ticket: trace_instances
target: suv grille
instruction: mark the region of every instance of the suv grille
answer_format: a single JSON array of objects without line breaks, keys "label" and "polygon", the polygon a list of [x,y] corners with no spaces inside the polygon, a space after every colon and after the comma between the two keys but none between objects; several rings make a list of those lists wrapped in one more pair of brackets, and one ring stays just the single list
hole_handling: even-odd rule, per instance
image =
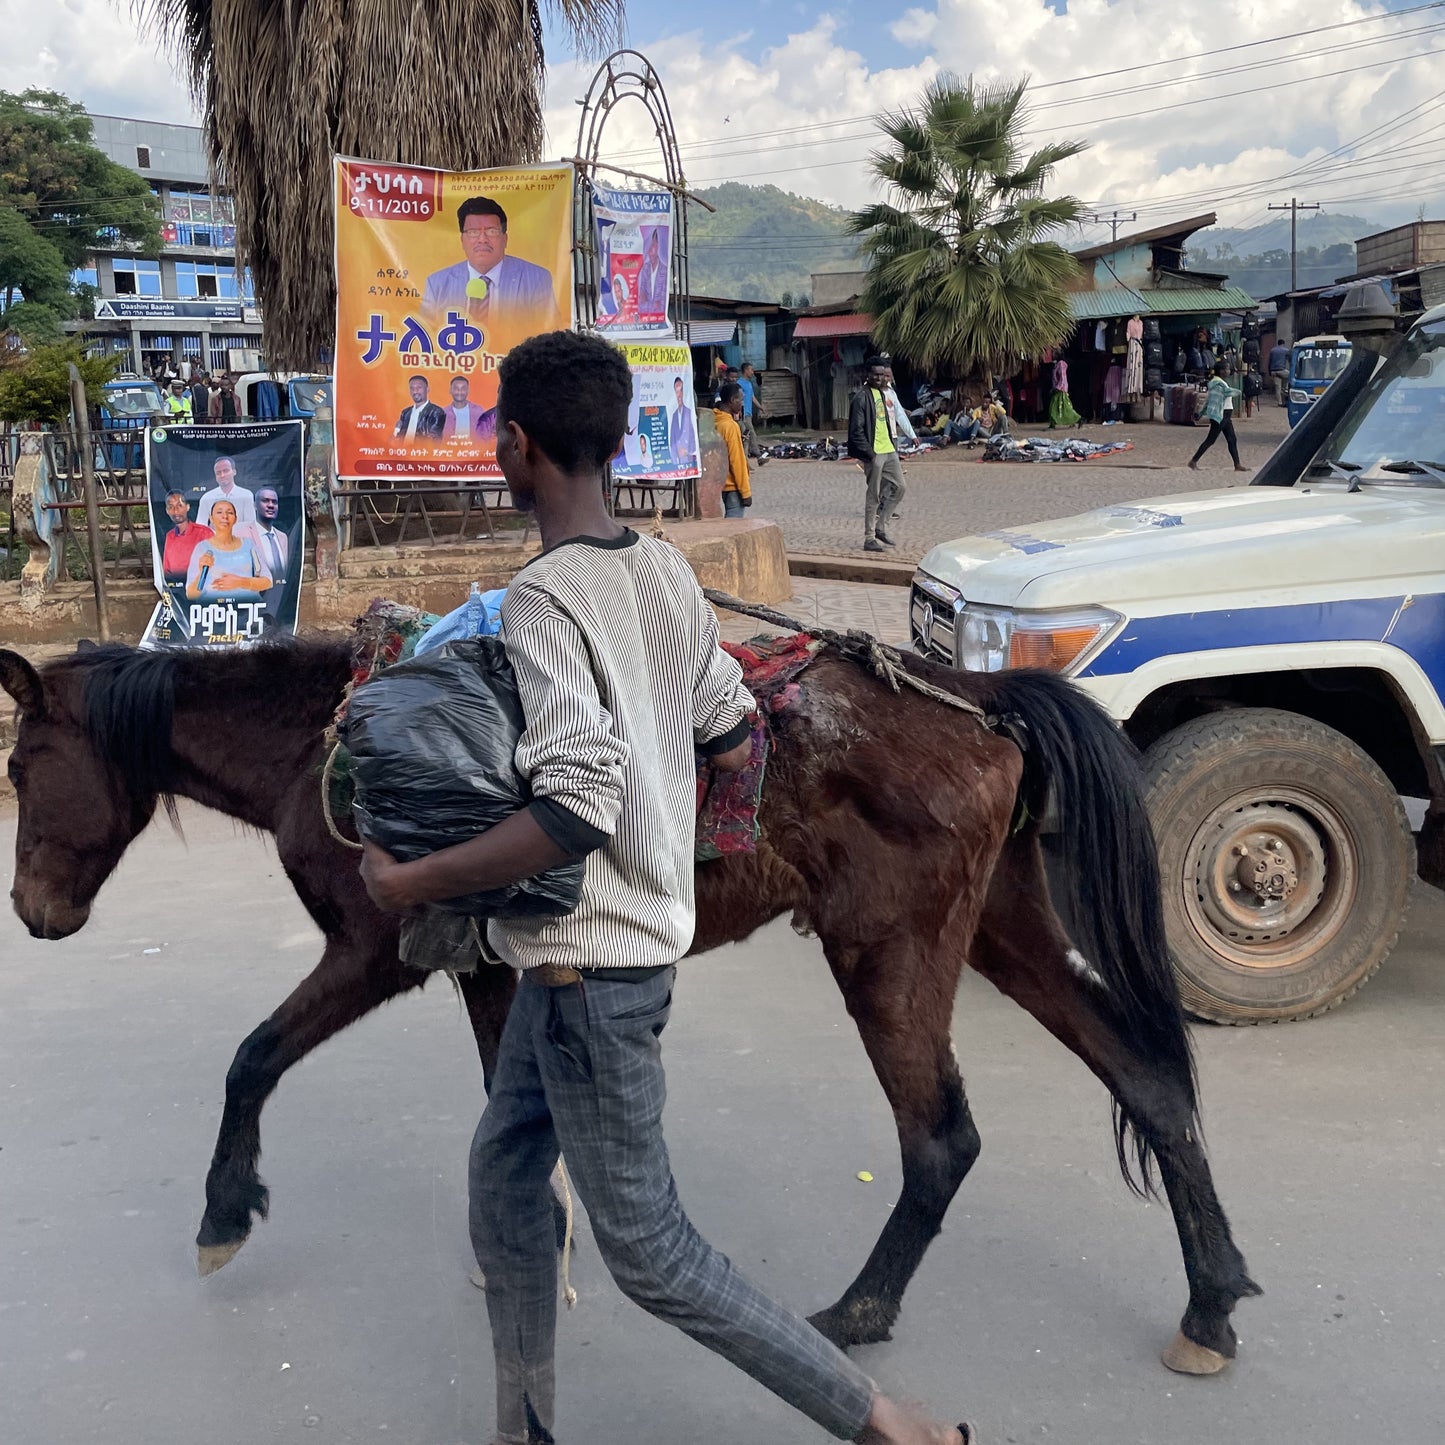
[{"label": "suv grille", "polygon": [[910,599],[910,630],[915,649],[921,654],[950,666],[955,666],[954,622],[960,595],[955,589],[919,573],[914,579]]}]

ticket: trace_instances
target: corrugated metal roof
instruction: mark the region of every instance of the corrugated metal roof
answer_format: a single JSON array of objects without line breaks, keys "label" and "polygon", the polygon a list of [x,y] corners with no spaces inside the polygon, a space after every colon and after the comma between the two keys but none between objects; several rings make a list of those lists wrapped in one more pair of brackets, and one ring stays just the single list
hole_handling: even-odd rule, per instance
[{"label": "corrugated metal roof", "polygon": [[1069,298],[1071,314],[1076,321],[1095,321],[1125,316],[1209,313],[1255,309],[1257,303],[1249,293],[1238,287],[1177,287],[1138,290],[1122,287],[1072,293]]},{"label": "corrugated metal roof", "polygon": [[737,324],[735,320],[692,320],[689,326],[689,345],[728,345],[735,339]]},{"label": "corrugated metal roof", "polygon": [[853,312],[826,316],[806,316],[798,318],[793,335],[793,340],[820,339],[829,339],[853,336],[865,336],[871,333],[873,318],[869,314]]}]

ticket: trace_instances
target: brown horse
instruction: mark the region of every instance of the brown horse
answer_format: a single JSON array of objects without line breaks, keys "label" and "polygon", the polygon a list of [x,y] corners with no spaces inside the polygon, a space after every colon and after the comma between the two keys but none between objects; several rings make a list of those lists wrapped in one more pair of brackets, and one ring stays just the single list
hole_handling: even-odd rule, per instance
[{"label": "brown horse", "polygon": [[[1164,942],[1156,855],[1127,742],[1083,693],[1050,674],[961,675],[909,658],[910,671],[1013,722],[1012,739],[909,689],[894,694],[852,662],[825,651],[802,676],[798,698],[776,717],[758,852],[700,866],[696,953],[740,939],[785,912],[817,936],[895,1115],[903,1163],[903,1191],[860,1275],[813,1323],[840,1345],[886,1340],[907,1286],[980,1148],[949,1036],[956,985],[966,962],[1027,1009],[1105,1083],[1113,1094],[1119,1160],[1127,1181],[1147,1188],[1156,1162],[1177,1224],[1190,1299],[1165,1364],[1199,1374],[1219,1369],[1236,1353],[1230,1315],[1239,1298],[1257,1293],[1217,1199],[1199,1137],[1191,1053]],[[319,795],[324,732],[350,674],[345,642],[307,642],[222,652],[139,652],[125,647],[92,648],[36,671],[18,655],[0,651],[0,682],[20,706],[21,726],[9,769],[20,799],[14,906],[35,937],[63,938],[85,925],[95,895],[161,802],[171,813],[182,796],[273,834],[286,875],[327,941],[319,965],[239,1047],[231,1067],[198,1240],[203,1274],[232,1258],[269,1202],[257,1172],[260,1110],[284,1071],[327,1038],[429,976],[398,962],[396,920],[376,912],[359,881],[354,857],[327,834]],[[510,971],[491,967],[461,981],[484,1070],[490,1073],[514,983]],[[1073,938],[1050,903],[1038,820],[1047,813],[1055,823]]]}]

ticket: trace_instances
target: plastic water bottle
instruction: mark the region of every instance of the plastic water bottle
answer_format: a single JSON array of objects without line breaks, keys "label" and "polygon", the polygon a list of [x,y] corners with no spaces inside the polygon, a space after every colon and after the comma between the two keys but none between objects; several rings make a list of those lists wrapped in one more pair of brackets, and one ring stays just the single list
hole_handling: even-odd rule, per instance
[{"label": "plastic water bottle", "polygon": [[482,590],[478,581],[474,580],[471,585],[467,605],[465,636],[469,638],[479,637],[485,632],[486,612]]}]

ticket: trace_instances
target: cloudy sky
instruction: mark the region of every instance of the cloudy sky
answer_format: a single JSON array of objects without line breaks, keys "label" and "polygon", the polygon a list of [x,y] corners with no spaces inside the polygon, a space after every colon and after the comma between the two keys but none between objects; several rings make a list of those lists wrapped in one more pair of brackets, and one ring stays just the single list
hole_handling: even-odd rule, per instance
[{"label": "cloudy sky", "polygon": [[[755,181],[846,205],[869,197],[870,115],[907,104],[940,69],[991,77],[1032,76],[1034,105],[1031,135],[1083,137],[1092,149],[1063,168],[1059,185],[1104,211],[1138,212],[1138,226],[1213,209],[1230,225],[1256,224],[1290,196],[1390,222],[1445,213],[1445,3],[1393,0],[1371,6],[1349,0],[1221,0],[1189,6],[1152,0],[931,0],[908,10],[811,0],[699,10],[663,0],[631,0],[625,40],[648,54],[663,76],[690,182]],[[98,112],[171,120],[194,119],[185,90],[153,38],[138,34],[126,0],[0,0],[6,43],[0,59],[0,89],[43,84],[66,92]],[[572,154],[581,97],[593,67],[569,56],[564,36],[552,34],[548,102],[552,154]],[[639,110],[623,107],[607,132],[612,159],[643,171],[657,170],[656,150]]]}]

